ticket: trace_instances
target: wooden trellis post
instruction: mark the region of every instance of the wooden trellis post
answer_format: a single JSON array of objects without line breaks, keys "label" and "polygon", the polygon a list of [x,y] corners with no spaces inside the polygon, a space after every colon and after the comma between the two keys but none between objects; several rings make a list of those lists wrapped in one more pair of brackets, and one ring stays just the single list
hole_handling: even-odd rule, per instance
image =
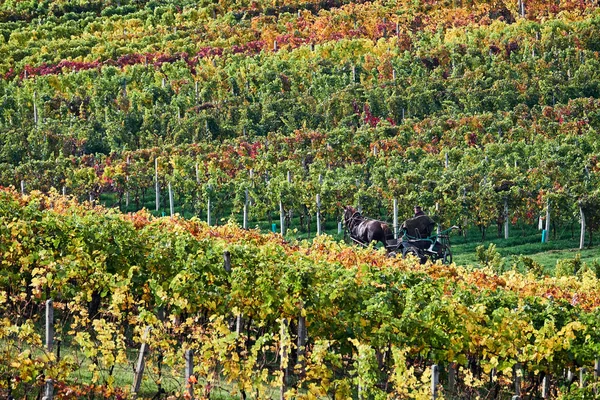
[{"label": "wooden trellis post", "polygon": [[585,244],[585,226],[586,228],[585,216],[582,208],[580,205],[579,209],[580,213],[580,221],[581,225],[580,236],[580,242],[579,249],[583,249]]},{"label": "wooden trellis post", "polygon": [[321,235],[321,226],[320,213],[321,203],[320,194],[317,194],[316,197],[316,217],[317,231],[317,235]]},{"label": "wooden trellis post", "polygon": [[513,368],[514,383],[515,397],[520,398],[521,392],[521,386],[522,370],[521,366],[518,362]]},{"label": "wooden trellis post", "polygon": [[211,200],[210,193],[211,187],[209,184],[208,188],[209,190],[207,201],[207,223],[210,227],[211,223]]},{"label": "wooden trellis post", "polygon": [[170,211],[170,216],[173,217],[174,215],[174,204],[172,187],[170,181],[168,184],[169,199]]},{"label": "wooden trellis post", "polygon": [[[54,336],[54,318],[53,299],[46,300],[45,327],[45,334],[46,350],[48,353],[52,353]],[[52,400],[54,388],[52,379],[48,378],[45,382],[44,391],[44,395],[42,400]]]},{"label": "wooden trellis post", "polygon": [[546,399],[547,398],[549,397],[549,389],[550,385],[549,376],[546,374],[543,379],[542,384],[542,398]]},{"label": "wooden trellis post", "polygon": [[38,124],[38,115],[36,102],[37,94],[34,90],[33,97],[33,111],[34,125],[37,126]]},{"label": "wooden trellis post", "polygon": [[193,350],[189,349],[185,353],[185,380],[187,392],[190,400],[194,400],[194,390],[193,392],[194,384],[189,380],[193,375]]},{"label": "wooden trellis post", "polygon": [[454,394],[456,389],[456,363],[452,362],[448,364],[448,390],[450,394]]},{"label": "wooden trellis post", "polygon": [[584,367],[583,366],[580,370],[580,377],[579,384],[580,388],[584,388],[587,384],[586,377],[587,369]]},{"label": "wooden trellis post", "polygon": [[551,225],[550,224],[550,202],[548,199],[547,203],[546,216],[545,227],[546,233],[545,238],[545,242],[546,244],[549,240],[550,230]]},{"label": "wooden trellis post", "polygon": [[285,400],[285,390],[287,385],[288,371],[288,349],[286,344],[287,338],[287,319],[283,318],[281,321],[280,334],[280,370],[281,374],[280,393],[280,400]]},{"label": "wooden trellis post", "polygon": [[127,189],[125,193],[125,205],[127,209],[129,206],[130,201],[129,186],[129,172],[130,160],[130,156],[127,156],[127,158],[126,162],[127,168],[126,181]]},{"label": "wooden trellis post", "polygon": [[280,229],[281,235],[285,235],[285,220],[283,204],[281,200],[280,200],[279,204],[280,212]]},{"label": "wooden trellis post", "polygon": [[149,326],[145,328],[144,333],[142,337],[142,342],[138,358],[136,365],[132,387],[132,392],[135,397],[140,389],[144,370],[145,366],[145,357],[148,351],[148,346],[146,342],[148,338],[151,327]]},{"label": "wooden trellis post", "polygon": [[298,329],[297,352],[297,356],[298,364],[300,364],[300,373],[303,374],[304,372],[305,361],[304,358],[305,354],[306,338],[307,334],[306,325],[306,316],[300,315],[298,319]]},{"label": "wooden trellis post", "polygon": [[431,396],[432,400],[436,400],[437,398],[438,393],[439,375],[439,369],[438,365],[435,364],[431,366]]},{"label": "wooden trellis post", "polygon": [[393,225],[394,235],[394,239],[398,239],[398,201],[395,197],[395,199],[393,199]]},{"label": "wooden trellis post", "polygon": [[46,348],[49,353],[52,352],[53,345],[54,331],[54,325],[53,327],[54,320],[54,316],[53,301],[54,300],[50,299],[46,301]]},{"label": "wooden trellis post", "polygon": [[245,197],[243,209],[243,229],[248,229],[248,214],[249,196],[248,189],[245,189]]},{"label": "wooden trellis post", "polygon": [[155,211],[159,211],[160,201],[160,189],[158,175],[158,158],[155,158]]},{"label": "wooden trellis post", "polygon": [[[231,255],[229,251],[224,251],[223,255],[224,263],[224,269],[227,273],[231,273]],[[242,318],[242,314],[238,314],[236,317],[236,332],[238,335],[241,333],[243,322]]]},{"label": "wooden trellis post", "polygon": [[504,226],[504,233],[505,239],[509,239],[509,213],[508,202],[508,198],[504,198],[504,217],[505,221]]}]

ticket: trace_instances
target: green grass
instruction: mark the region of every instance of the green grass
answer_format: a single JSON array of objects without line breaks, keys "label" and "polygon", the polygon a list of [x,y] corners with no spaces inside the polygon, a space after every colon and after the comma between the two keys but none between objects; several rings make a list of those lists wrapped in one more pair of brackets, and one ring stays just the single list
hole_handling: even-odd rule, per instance
[{"label": "green grass", "polygon": [[[521,255],[529,257],[544,267],[546,271],[551,272],[559,259],[573,259],[579,252],[584,263],[600,262],[600,252],[595,247],[579,250],[579,228],[577,224],[563,226],[558,229],[556,234],[552,233],[548,243],[541,243],[541,231],[532,225],[521,224],[509,227],[509,238],[498,237],[495,226],[490,226],[487,231],[485,240],[481,239],[481,234],[478,228],[472,228],[461,233],[453,232],[450,237],[454,262],[460,265],[478,265],[476,250],[478,246],[488,247],[491,243],[495,244],[497,251],[506,259],[506,263],[510,265]],[[305,231],[300,228],[300,218],[295,215],[285,237],[291,240],[312,240],[316,234],[316,218],[312,216],[310,231]],[[170,214],[168,199],[162,198],[162,203],[159,211],[155,211],[155,202],[154,192],[149,191],[141,202],[142,206],[146,208],[155,216],[166,216]],[[258,228],[264,232],[272,232],[272,224],[275,224],[275,231],[280,232],[279,213],[274,211],[272,215],[272,223],[267,220],[257,220],[250,215],[248,224],[250,228]],[[337,218],[329,216],[323,225],[323,231],[337,240],[343,240],[344,234],[338,234]],[[229,206],[218,220],[213,210],[213,224],[223,225],[232,219],[242,226],[242,217],[241,213],[233,215]],[[117,203],[117,195],[108,193],[101,196],[100,203],[111,207]],[[174,211],[189,219],[195,215],[190,210],[184,210],[176,206]],[[122,207],[122,211],[127,212],[135,211],[135,204],[131,200],[129,208]],[[205,209],[199,219],[206,220]]]},{"label": "green grass", "polygon": [[488,232],[486,240],[482,242],[480,232],[474,229],[468,231],[466,236],[455,235],[451,238],[454,263],[465,265],[478,265],[476,250],[478,246],[488,247],[492,243],[496,246],[496,250],[505,258],[507,263],[513,263],[517,257],[521,255],[529,257],[542,266],[548,273],[553,270],[558,260],[565,259],[573,259],[579,253],[583,262],[590,263],[600,260],[600,253],[596,247],[579,249],[579,230],[572,232],[569,227],[557,232],[556,237],[550,236],[548,243],[541,243],[541,232],[535,226],[523,225],[511,228],[508,239],[498,238],[496,232]]},{"label": "green grass", "polygon": [[[108,370],[100,370],[98,384],[104,385],[107,381],[108,376],[112,376],[114,379],[113,387],[131,390],[134,377],[134,367],[137,363],[139,353],[139,349],[135,348],[128,348],[127,351],[128,364],[117,364],[111,374]],[[88,384],[92,383],[93,374],[88,368],[92,364],[90,359],[85,357],[83,353],[68,345],[61,348],[62,357],[68,357],[76,361],[80,367],[70,375],[67,382],[69,385]],[[160,398],[178,393],[181,398],[186,390],[184,380],[184,370],[182,366],[181,371],[174,371],[168,365],[163,365],[162,373],[161,386],[163,395]],[[155,361],[147,360],[139,392],[137,398],[140,399],[150,399],[155,397],[159,391],[158,383],[159,377],[155,368],[150,368],[150,363],[155,363]],[[214,387],[211,391],[211,398],[218,399],[231,399],[235,398],[230,395],[231,389],[224,385],[224,379],[222,383]],[[152,356],[156,357],[156,353]]]}]

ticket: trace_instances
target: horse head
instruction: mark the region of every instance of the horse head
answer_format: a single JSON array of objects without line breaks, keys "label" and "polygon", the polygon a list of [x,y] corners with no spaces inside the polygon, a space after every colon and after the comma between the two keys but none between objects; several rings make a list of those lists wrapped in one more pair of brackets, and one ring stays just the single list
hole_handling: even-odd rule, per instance
[{"label": "horse head", "polygon": [[349,222],[352,218],[355,213],[356,213],[356,209],[351,206],[344,206],[343,208],[344,212],[343,216],[345,225],[347,226]]},{"label": "horse head", "polygon": [[344,206],[344,222],[347,226],[349,219],[352,218],[352,214],[354,214],[354,208],[351,206]]}]

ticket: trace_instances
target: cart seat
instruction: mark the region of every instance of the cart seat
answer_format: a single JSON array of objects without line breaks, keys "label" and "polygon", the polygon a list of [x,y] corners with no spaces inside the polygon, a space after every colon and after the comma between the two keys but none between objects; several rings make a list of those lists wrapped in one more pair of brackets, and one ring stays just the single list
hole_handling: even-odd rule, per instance
[{"label": "cart seat", "polygon": [[429,239],[408,239],[407,241],[412,245],[422,250],[425,250],[430,248],[434,242],[433,240]]}]

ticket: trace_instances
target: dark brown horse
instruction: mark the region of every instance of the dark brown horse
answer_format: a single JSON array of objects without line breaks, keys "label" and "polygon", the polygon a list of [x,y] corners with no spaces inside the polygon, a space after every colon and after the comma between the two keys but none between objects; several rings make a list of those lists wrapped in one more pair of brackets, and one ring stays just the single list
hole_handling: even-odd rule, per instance
[{"label": "dark brown horse", "polygon": [[368,219],[361,215],[361,213],[351,206],[346,206],[344,209],[344,222],[346,227],[349,232],[351,237],[363,244],[367,245],[373,242],[380,242],[386,247],[386,237],[392,236],[392,232],[388,225],[381,221]]}]

